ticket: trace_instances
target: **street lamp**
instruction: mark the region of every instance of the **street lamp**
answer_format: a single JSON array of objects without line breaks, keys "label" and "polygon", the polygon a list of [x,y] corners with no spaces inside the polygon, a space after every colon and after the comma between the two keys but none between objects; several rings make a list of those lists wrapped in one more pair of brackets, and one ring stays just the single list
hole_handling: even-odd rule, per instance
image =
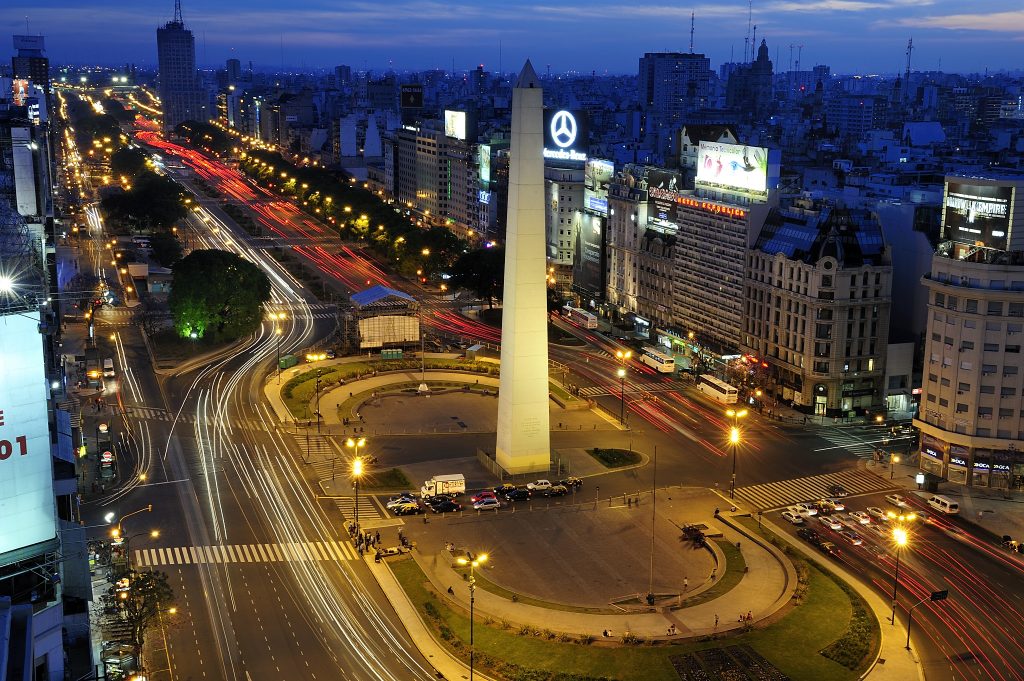
[{"label": "street lamp", "polygon": [[894,465],[900,462],[900,457],[894,453],[890,455],[890,479],[892,480],[894,476]]},{"label": "street lamp", "polygon": [[620,379],[620,424],[624,424],[624,402],[625,398],[624,391],[624,381],[626,374],[626,368],[619,368],[616,373]]},{"label": "street lamp", "polygon": [[471,622],[470,641],[470,652],[469,679],[472,681],[474,670],[474,614],[475,592],[475,568],[485,563],[488,559],[487,554],[481,554],[474,559],[460,558],[457,559],[458,564],[464,566],[469,565],[470,569],[469,589],[470,593],[470,618]]},{"label": "street lamp", "polygon": [[740,441],[739,419],[744,418],[748,413],[746,409],[739,410],[729,409],[726,414],[734,421],[732,427],[730,428],[729,439],[733,451],[732,468],[730,491],[730,499],[735,499],[735,490],[737,463],[737,452]]},{"label": "street lamp", "polygon": [[896,546],[896,559],[892,600],[892,614],[891,623],[895,625],[895,614],[897,603],[897,594],[899,574],[900,558],[901,551],[908,541],[908,534],[905,528],[901,527],[897,527],[893,529],[893,540]]},{"label": "street lamp", "polygon": [[281,338],[283,331],[278,324],[278,321],[282,321],[286,319],[286,315],[284,312],[274,313],[273,312],[269,314],[270,319],[274,322],[274,332],[277,339],[277,346],[276,350],[277,358],[277,382],[280,383],[281,373],[280,358]]},{"label": "street lamp", "polygon": [[346,441],[346,447],[353,448],[355,453],[352,463],[352,476],[354,480],[355,498],[355,526],[358,531],[359,525],[359,483],[364,471],[363,461],[359,454],[360,448],[365,446],[367,440],[361,437],[357,439],[349,438]]},{"label": "street lamp", "polygon": [[317,425],[318,435],[321,431],[321,427],[320,422],[321,418],[320,409],[320,392],[321,370],[319,367],[316,371],[316,382],[315,386],[316,392],[316,409]]}]

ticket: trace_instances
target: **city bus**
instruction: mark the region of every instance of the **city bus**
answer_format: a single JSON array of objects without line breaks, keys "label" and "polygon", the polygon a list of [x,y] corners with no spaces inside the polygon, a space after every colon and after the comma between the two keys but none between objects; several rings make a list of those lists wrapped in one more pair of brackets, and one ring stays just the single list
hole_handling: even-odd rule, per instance
[{"label": "city bus", "polygon": [[654,368],[661,373],[672,373],[675,369],[675,361],[673,356],[654,348],[645,346],[642,350],[640,360],[645,364]]},{"label": "city bus", "polygon": [[565,306],[564,311],[564,315],[571,321],[587,329],[598,329],[598,320],[597,316],[582,309],[576,308],[569,306]]},{"label": "city bus", "polygon": [[737,403],[738,397],[738,390],[734,387],[723,381],[711,375],[701,375],[698,384],[698,389],[703,393],[712,397],[719,402],[726,404],[733,404]]}]

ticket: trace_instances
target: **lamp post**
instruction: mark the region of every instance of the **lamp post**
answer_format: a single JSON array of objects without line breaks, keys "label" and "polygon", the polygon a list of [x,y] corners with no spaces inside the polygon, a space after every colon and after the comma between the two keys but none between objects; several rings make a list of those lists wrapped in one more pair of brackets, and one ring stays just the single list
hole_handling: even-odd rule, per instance
[{"label": "lamp post", "polygon": [[316,371],[316,381],[315,385],[316,395],[316,409],[317,425],[318,435],[321,431],[321,424],[320,401],[320,390],[321,370],[319,367]]},{"label": "lamp post", "polygon": [[920,605],[927,601],[935,602],[945,600],[948,596],[948,589],[933,592],[928,596],[922,599],[917,603],[911,607],[908,613],[907,636],[905,648],[909,651],[910,649],[910,632],[912,623],[913,611]]},{"label": "lamp post", "polygon": [[747,415],[747,409],[737,410],[729,409],[726,414],[733,420],[733,424],[730,430],[729,437],[729,441],[732,447],[733,456],[732,459],[732,469],[730,491],[730,499],[735,499],[735,494],[737,463],[737,452],[740,439],[739,420]]},{"label": "lamp post", "polygon": [[363,461],[359,454],[360,448],[365,446],[366,442],[366,438],[349,438],[346,442],[346,447],[353,448],[355,453],[352,463],[352,476],[354,480],[355,498],[355,524],[357,531],[359,527],[359,483],[364,471],[363,466]]},{"label": "lamp post", "polygon": [[894,477],[894,465],[899,463],[900,459],[899,455],[892,453],[890,455],[890,479],[892,480]]},{"label": "lamp post", "polygon": [[908,534],[905,528],[901,527],[897,527],[893,529],[893,540],[896,546],[896,559],[892,600],[892,613],[891,624],[895,625],[895,614],[897,603],[897,596],[901,550],[908,543]]},{"label": "lamp post", "polygon": [[274,332],[277,340],[276,345],[277,367],[277,382],[280,383],[281,373],[281,356],[280,352],[281,346],[281,337],[284,331],[277,322],[286,319],[286,315],[283,311],[278,313],[270,313],[270,319],[274,321]]},{"label": "lamp post", "polygon": [[625,402],[624,387],[624,381],[626,374],[626,368],[619,368],[616,373],[620,379],[620,424],[624,424],[624,406]]},{"label": "lamp post", "polygon": [[471,623],[470,640],[470,650],[469,679],[472,681],[474,670],[474,614],[475,592],[475,569],[487,561],[488,557],[487,554],[481,554],[474,559],[460,558],[457,560],[458,564],[464,566],[469,565],[470,569],[469,589],[470,593],[470,619]]},{"label": "lamp post", "polygon": [[[111,532],[111,536],[116,539],[120,538],[124,535],[123,522],[129,517],[144,512],[152,512],[152,504],[150,504],[145,507],[133,511],[119,518],[116,526]],[[130,557],[128,544],[126,539],[125,543],[126,561],[126,570],[130,565]]]}]

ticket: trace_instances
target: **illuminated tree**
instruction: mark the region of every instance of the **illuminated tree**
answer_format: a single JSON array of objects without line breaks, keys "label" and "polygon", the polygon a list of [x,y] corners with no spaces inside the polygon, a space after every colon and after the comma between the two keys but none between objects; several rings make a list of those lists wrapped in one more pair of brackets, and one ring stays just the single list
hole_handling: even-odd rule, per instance
[{"label": "illuminated tree", "polygon": [[158,571],[129,571],[128,575],[113,586],[101,598],[106,608],[116,611],[119,616],[119,620],[127,625],[131,634],[131,643],[138,666],[142,668],[142,656],[147,630],[162,611],[166,611],[173,601],[174,595],[165,573]]},{"label": "illuminated tree", "polygon": [[174,265],[171,292],[168,302],[177,331],[184,337],[201,338],[210,335],[216,340],[232,340],[254,332],[262,321],[262,307],[270,298],[271,284],[265,273],[250,262],[233,253],[214,249],[194,251]]}]

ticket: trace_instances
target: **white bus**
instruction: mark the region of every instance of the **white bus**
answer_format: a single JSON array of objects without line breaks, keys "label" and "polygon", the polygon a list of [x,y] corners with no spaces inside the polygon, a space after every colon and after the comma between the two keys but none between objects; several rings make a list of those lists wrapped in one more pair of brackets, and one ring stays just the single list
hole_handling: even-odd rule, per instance
[{"label": "white bus", "polygon": [[571,321],[587,329],[598,329],[598,320],[597,316],[582,309],[566,306],[564,307],[564,315]]},{"label": "white bus", "polygon": [[737,403],[738,397],[738,389],[711,375],[706,374],[701,376],[698,385],[698,389],[703,393],[712,397],[719,402],[726,404],[732,404]]},{"label": "white bus", "polygon": [[675,361],[673,356],[654,348],[645,346],[642,350],[640,359],[645,364],[654,368],[659,372],[664,373],[672,373],[675,369]]}]

